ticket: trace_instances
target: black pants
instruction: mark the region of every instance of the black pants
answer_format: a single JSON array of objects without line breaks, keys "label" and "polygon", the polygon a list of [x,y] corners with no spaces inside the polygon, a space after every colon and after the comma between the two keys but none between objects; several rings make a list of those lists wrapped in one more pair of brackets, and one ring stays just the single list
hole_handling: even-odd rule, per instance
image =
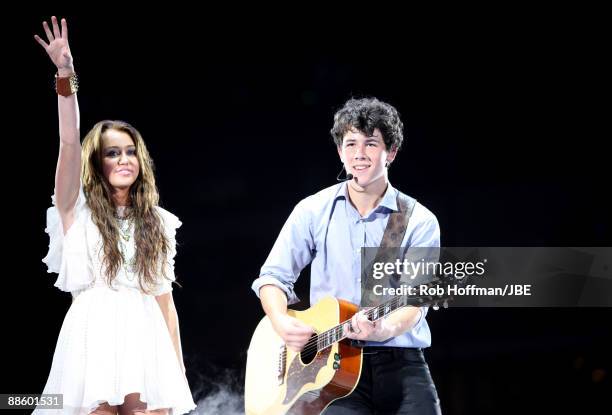
[{"label": "black pants", "polygon": [[440,415],[441,411],[437,392],[421,349],[396,348],[388,347],[373,347],[364,349],[364,358],[361,376],[357,387],[348,397],[340,399],[334,402],[324,411],[322,415],[407,415]]}]

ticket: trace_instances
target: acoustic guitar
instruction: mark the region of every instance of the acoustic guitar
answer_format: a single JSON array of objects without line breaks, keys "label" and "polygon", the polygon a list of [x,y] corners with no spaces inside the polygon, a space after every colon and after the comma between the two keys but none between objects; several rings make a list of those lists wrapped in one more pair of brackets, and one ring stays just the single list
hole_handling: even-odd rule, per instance
[{"label": "acoustic guitar", "polygon": [[[266,316],[259,323],[252,337],[248,351],[245,384],[245,415],[317,415],[322,413],[333,401],[348,395],[354,390],[359,380],[362,364],[362,349],[356,346],[347,338],[343,328],[360,308],[356,304],[332,297],[326,297],[305,311],[288,310],[288,314],[314,328],[315,333],[300,352],[294,352],[286,347],[281,337],[274,331],[270,319]],[[436,310],[439,304],[446,306],[450,297],[445,295],[435,296],[397,296],[378,306],[366,310],[365,314],[370,321],[376,321],[385,317],[402,307],[433,305]]]}]

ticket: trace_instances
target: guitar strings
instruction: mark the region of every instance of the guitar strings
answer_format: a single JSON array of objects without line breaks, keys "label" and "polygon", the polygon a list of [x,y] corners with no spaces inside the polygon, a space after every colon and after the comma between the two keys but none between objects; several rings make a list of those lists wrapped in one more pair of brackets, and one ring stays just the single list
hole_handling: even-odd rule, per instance
[{"label": "guitar strings", "polygon": [[[305,345],[300,353],[312,353],[316,348],[316,353],[330,346],[336,342],[348,338],[344,332],[344,325],[350,323],[352,319],[349,319],[323,332],[314,335]],[[369,309],[363,313],[369,319],[374,317],[376,311],[380,315],[383,310],[388,306],[392,308],[397,306],[403,301],[403,297],[395,297],[387,302],[376,307]],[[318,347],[318,343],[319,337],[335,330],[339,330],[342,335],[340,338],[319,350]],[[283,358],[286,356],[286,347],[282,354]],[[383,315],[374,321],[376,321],[385,316]]]}]

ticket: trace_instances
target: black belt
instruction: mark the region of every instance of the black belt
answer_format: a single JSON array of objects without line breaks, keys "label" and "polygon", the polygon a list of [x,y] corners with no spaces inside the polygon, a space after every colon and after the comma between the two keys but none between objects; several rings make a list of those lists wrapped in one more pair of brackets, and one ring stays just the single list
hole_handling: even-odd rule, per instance
[{"label": "black belt", "polygon": [[368,346],[363,348],[363,355],[387,354],[388,353],[398,355],[418,355],[422,354],[422,348],[391,347],[385,346],[376,347],[378,346]]}]

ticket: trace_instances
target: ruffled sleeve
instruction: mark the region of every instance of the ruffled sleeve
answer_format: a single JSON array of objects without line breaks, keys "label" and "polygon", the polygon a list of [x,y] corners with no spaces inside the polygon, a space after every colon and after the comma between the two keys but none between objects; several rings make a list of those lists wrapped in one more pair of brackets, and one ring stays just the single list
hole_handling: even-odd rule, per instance
[{"label": "ruffled sleeve", "polygon": [[165,235],[169,243],[167,257],[164,266],[166,277],[160,277],[164,280],[153,291],[154,296],[165,294],[172,291],[172,282],[176,280],[174,269],[174,259],[176,255],[176,231],[182,224],[178,217],[164,209],[160,207],[157,207],[157,211],[163,222],[164,226]]},{"label": "ruffled sleeve", "polygon": [[52,207],[48,208],[45,232],[49,235],[49,249],[47,255],[41,260],[47,265],[48,273],[57,273],[58,277],[54,285],[62,291],[73,292],[84,289],[91,284],[93,277],[88,258],[85,224],[87,213],[87,207],[85,197],[81,186],[74,210],[74,222],[64,235],[62,221],[56,205],[55,195],[52,196]]}]

